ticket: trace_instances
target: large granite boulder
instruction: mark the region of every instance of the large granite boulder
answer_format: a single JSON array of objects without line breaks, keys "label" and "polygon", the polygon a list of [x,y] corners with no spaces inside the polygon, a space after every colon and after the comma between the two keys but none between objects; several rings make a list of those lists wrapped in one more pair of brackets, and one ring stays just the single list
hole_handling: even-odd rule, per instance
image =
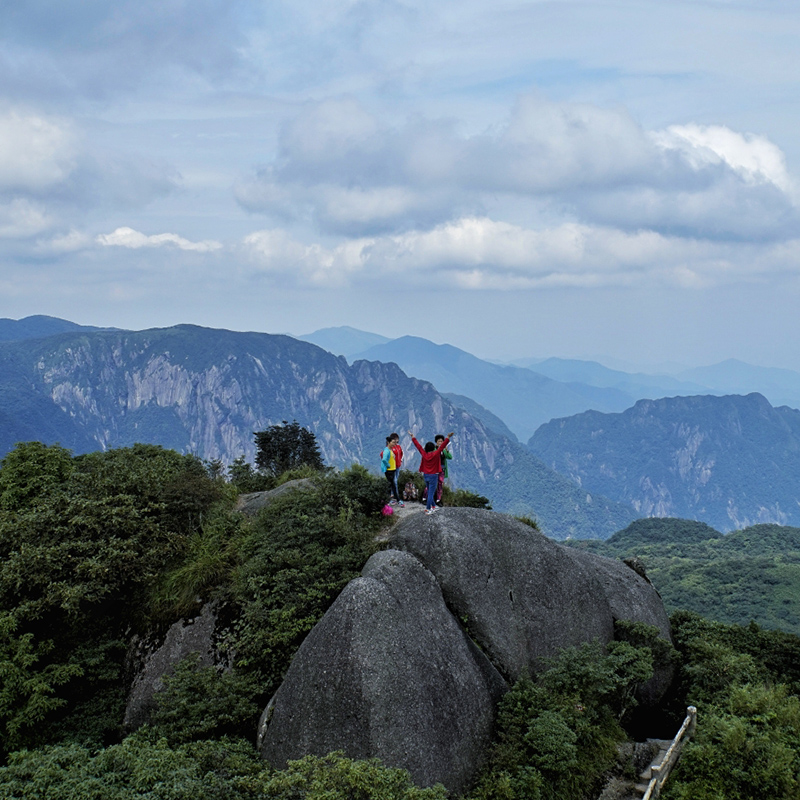
[{"label": "large granite boulder", "polygon": [[612,640],[614,615],[606,592],[595,570],[586,561],[573,558],[569,549],[554,542],[522,522],[495,512],[469,508],[453,508],[440,511],[433,515],[414,515],[398,524],[390,541],[392,547],[412,553],[435,575],[448,606],[466,625],[470,633],[508,681],[514,681],[525,671],[536,673],[545,659],[555,656],[561,649],[597,639],[604,643]]},{"label": "large granite boulder", "polygon": [[[660,596],[647,577],[642,566],[636,562],[632,565],[620,560],[568,548],[569,556],[592,571],[600,582],[611,609],[614,620],[625,620],[644,623],[655,627],[664,640],[671,643],[671,624]],[[655,661],[653,679],[637,690],[637,699],[643,704],[649,706],[657,704],[674,678],[674,665],[671,660]]]},{"label": "large granite boulder", "polygon": [[283,682],[263,714],[259,730],[259,747],[266,760],[275,767],[283,768],[288,760],[338,750],[353,758],[379,757],[388,765],[408,769],[415,783],[425,787],[440,782],[456,794],[466,790],[479,772],[491,739],[497,702],[507,686],[486,657],[474,645],[447,608],[434,576],[412,554],[390,550],[373,555],[360,577],[350,582],[300,647]]}]

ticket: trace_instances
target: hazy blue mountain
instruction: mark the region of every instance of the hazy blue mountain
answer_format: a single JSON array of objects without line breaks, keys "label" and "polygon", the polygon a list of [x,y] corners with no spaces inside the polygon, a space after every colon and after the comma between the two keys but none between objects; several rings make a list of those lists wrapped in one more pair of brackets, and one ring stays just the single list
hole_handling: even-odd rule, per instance
[{"label": "hazy blue mountain", "polygon": [[525,440],[542,424],[556,417],[568,416],[592,408],[607,411],[618,411],[630,407],[632,400],[630,396],[613,388],[601,388],[578,384],[565,384],[525,368],[489,363],[451,345],[438,345],[419,337],[405,336],[371,348],[356,357],[376,361],[397,363],[407,374],[432,382],[440,391],[469,397],[500,418],[520,439]]},{"label": "hazy blue mountain", "polygon": [[517,359],[514,364],[566,383],[576,382],[599,387],[614,388],[629,395],[633,400],[704,394],[748,394],[754,391],[763,394],[773,406],[787,405],[793,408],[800,408],[800,373],[792,370],[756,366],[732,359],[708,366],[689,369],[683,368],[676,372],[668,374],[629,373],[621,370],[610,369],[595,361],[553,358],[541,359]]},{"label": "hazy blue mountain", "polygon": [[50,443],[59,442],[64,446],[79,452],[95,449],[91,438],[75,420],[41,391],[30,378],[30,366],[26,359],[20,359],[16,353],[0,345],[0,458],[21,441],[43,440]]},{"label": "hazy blue mountain", "polygon": [[310,334],[294,337],[300,340],[310,342],[336,355],[341,355],[349,358],[374,346],[384,344],[392,340],[381,335],[362,331],[348,326],[323,328]]},{"label": "hazy blue mountain", "polygon": [[466,396],[453,393],[444,393],[443,395],[455,405],[465,410],[474,417],[482,422],[490,430],[512,440],[516,440],[515,436],[502,420],[487,409]]},{"label": "hazy blue mountain", "polygon": [[488,496],[496,509],[536,516],[547,533],[559,539],[567,536],[604,538],[634,519],[631,508],[588,493],[547,467],[525,447],[497,433],[440,394],[429,382],[406,376],[397,365],[360,360],[351,365],[319,347],[287,336],[235,332],[182,325],[171,328],[131,332],[112,331],[69,334],[0,344],[0,396],[5,400],[4,453],[18,440],[59,441],[78,452],[130,445],[136,442],[153,443],[229,463],[242,454],[252,463],[255,455],[253,432],[293,418],[315,432],[326,463],[345,467],[356,460],[377,471],[380,451],[390,430],[401,432],[410,468],[416,468],[420,460],[405,432],[410,426],[424,438],[454,429],[452,476],[454,484]]},{"label": "hazy blue mountain", "polygon": [[545,359],[520,359],[514,363],[564,383],[580,383],[598,387],[617,389],[631,398],[631,405],[638,399],[654,399],[667,396],[728,393],[724,391],[717,392],[708,386],[687,380],[680,380],[669,375],[652,375],[639,372],[631,373],[608,368],[598,362],[573,359],[547,358]]},{"label": "hazy blue mountain", "polygon": [[733,359],[729,359],[714,365],[686,370],[677,376],[683,380],[699,382],[711,387],[718,392],[728,394],[747,394],[751,392],[758,392],[764,395],[773,406],[787,405],[793,408],[800,408],[800,373],[786,369],[759,367]]},{"label": "hazy blue mountain", "polygon": [[622,414],[605,414],[592,411],[551,422],[537,430],[529,443],[530,449],[548,465],[587,489],[632,505],[639,516],[676,517],[699,520],[723,531],[766,522],[792,526],[800,522],[800,412],[786,407],[773,408],[761,394],[753,393],[746,396],[700,396],[642,400]]},{"label": "hazy blue mountain", "polygon": [[65,332],[86,331],[94,331],[102,329],[91,326],[83,326],[63,319],[42,315],[34,315],[17,320],[6,318],[0,318],[0,341],[14,341],[32,338],[39,338]]}]

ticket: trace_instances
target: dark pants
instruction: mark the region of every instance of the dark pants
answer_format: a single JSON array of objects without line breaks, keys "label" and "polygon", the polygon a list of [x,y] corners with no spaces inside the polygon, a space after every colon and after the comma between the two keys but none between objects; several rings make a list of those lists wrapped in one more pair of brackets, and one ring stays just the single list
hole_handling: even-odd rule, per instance
[{"label": "dark pants", "polygon": [[400,499],[397,487],[396,476],[397,470],[387,470],[385,473],[386,480],[389,485],[390,493],[390,498],[392,497],[399,502]]}]

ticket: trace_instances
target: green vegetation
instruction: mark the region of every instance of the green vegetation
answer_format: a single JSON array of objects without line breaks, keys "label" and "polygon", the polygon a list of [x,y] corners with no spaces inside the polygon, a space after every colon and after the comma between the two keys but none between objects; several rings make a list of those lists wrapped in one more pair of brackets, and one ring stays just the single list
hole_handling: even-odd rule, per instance
[{"label": "green vegetation", "polygon": [[280,496],[252,522],[232,511],[236,489],[219,478],[212,478],[199,460],[154,446],[144,445],[75,457],[62,447],[30,443],[20,445],[3,460],[0,478],[0,753],[67,741],[96,746],[119,738],[126,693],[123,664],[131,635],[166,624],[196,610],[199,601],[216,600],[232,620],[225,648],[236,655],[235,672],[219,680],[219,697],[210,688],[208,672],[189,665],[175,675],[157,719],[174,721],[183,715],[191,728],[193,694],[209,707],[195,713],[210,732],[251,732],[259,710],[279,681],[299,643],[374,550],[386,483],[359,467],[328,475],[316,471],[312,490]]},{"label": "green vegetation", "polygon": [[[274,486],[296,477],[308,478],[303,489],[279,495],[252,520],[232,510],[239,489],[216,467],[159,447],[143,445],[74,457],[64,448],[31,443],[19,445],[0,465],[0,796],[5,798],[134,800],[254,800],[262,797],[315,800],[445,800],[443,788],[417,789],[404,771],[335,754],[292,762],[285,770],[272,770],[259,757],[252,742],[259,714],[279,684],[299,644],[375,549],[386,495],[385,481],[356,465],[340,473],[302,465],[270,479]],[[699,728],[667,790],[669,800],[768,797],[800,799],[800,639],[790,633],[711,621],[691,612],[673,614],[677,678],[660,714],[674,733],[689,702],[699,708]],[[519,680],[501,701],[494,745],[471,800],[597,798],[608,775],[632,772],[617,750],[637,723],[635,689],[648,679],[666,647],[646,625],[618,625],[617,640],[604,649],[594,642],[564,652],[539,675]],[[132,635],[164,627],[207,602],[214,602],[226,630],[219,647],[229,669],[201,665],[196,657],[185,658],[166,679],[149,724],[127,737],[121,729],[127,686],[123,663]],[[651,523],[627,529],[606,544],[649,561],[663,552],[689,560],[704,553],[745,561],[771,557],[790,567],[800,530],[762,526],[725,537],[685,522],[670,545]],[[486,507],[487,498],[453,491],[445,502]]]},{"label": "green vegetation", "polygon": [[422,789],[413,785],[406,771],[387,768],[375,760],[354,761],[334,752],[323,758],[310,756],[289,764],[285,771],[270,770],[246,741],[229,739],[205,740],[174,747],[144,730],[96,753],[77,744],[48,747],[38,751],[13,753],[7,768],[0,770],[0,794],[9,800],[86,800],[91,797],[109,800],[256,800],[263,798],[279,800],[446,800],[447,794],[442,787]]},{"label": "green vegetation", "polygon": [[120,680],[129,632],[145,623],[149,595],[166,567],[181,557],[189,536],[201,526],[205,514],[224,494],[210,479],[199,460],[154,446],[142,446],[73,458],[62,448],[32,443],[21,445],[3,460],[0,475],[0,693],[0,752],[69,737],[104,741],[118,725],[124,696]]},{"label": "green vegetation", "polygon": [[257,449],[256,464],[262,472],[276,476],[301,466],[306,465],[318,470],[323,470],[323,461],[313,433],[299,424],[296,420],[290,424],[285,419],[281,425],[273,425],[263,431],[255,433],[255,437]]},{"label": "green vegetation", "polygon": [[597,797],[607,773],[615,767],[617,760],[617,745],[627,738],[620,723],[635,705],[634,690],[653,675],[652,653],[649,647],[636,647],[619,640],[605,649],[596,642],[563,651],[535,680],[522,677],[502,699],[498,714],[496,740],[490,755],[489,765],[473,796],[473,800],[559,800],[563,798]]},{"label": "green vegetation", "polygon": [[764,627],[800,634],[800,528],[762,524],[724,535],[702,523],[686,520],[662,518],[638,520],[606,541],[572,541],[569,545],[604,555],[621,558],[638,557],[644,565],[649,578],[657,588],[670,612],[682,609],[694,611],[710,619],[746,626],[752,620]]},{"label": "green vegetation", "polygon": [[738,800],[761,800],[765,798],[800,799],[800,660],[800,638],[779,632],[764,631],[754,624],[745,627],[722,625],[685,612],[673,616],[673,634],[683,662],[678,681],[680,699],[698,707],[698,727],[664,793],[664,800],[714,800],[734,797]]}]

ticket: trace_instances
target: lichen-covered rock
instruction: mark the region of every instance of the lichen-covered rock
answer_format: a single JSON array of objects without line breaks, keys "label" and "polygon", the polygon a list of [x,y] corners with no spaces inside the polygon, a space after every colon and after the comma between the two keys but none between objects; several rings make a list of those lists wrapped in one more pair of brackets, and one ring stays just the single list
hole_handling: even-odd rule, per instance
[{"label": "lichen-covered rock", "polygon": [[137,638],[130,648],[129,661],[134,662],[135,673],[127,702],[123,724],[125,730],[134,730],[147,722],[154,705],[155,695],[164,688],[163,678],[171,674],[175,666],[186,656],[195,653],[199,656],[198,664],[203,667],[217,664],[219,660],[214,644],[214,636],[217,624],[217,614],[212,604],[205,604],[198,616],[178,621],[171,626],[160,643]]},{"label": "lichen-covered rock", "polygon": [[534,674],[542,665],[542,660],[556,655],[561,649],[597,639],[604,643],[613,639],[613,615],[608,598],[595,570],[586,563],[573,558],[568,550],[518,520],[494,512],[469,508],[447,508],[431,516],[419,515],[402,520],[390,541],[393,547],[412,553],[435,575],[448,606],[467,626],[470,633],[509,681],[514,681],[526,670]]},{"label": "lichen-covered rock", "polygon": [[276,498],[293,491],[311,491],[314,487],[313,481],[307,477],[288,481],[272,490],[247,493],[239,495],[234,509],[248,516],[255,516],[259,511],[267,506]]},{"label": "lichen-covered rock", "polygon": [[408,769],[415,783],[424,787],[440,782],[456,794],[467,789],[481,767],[492,734],[497,702],[507,685],[449,612],[433,575],[411,554],[389,550],[376,554],[367,563],[360,578],[351,581],[301,645],[282,684],[261,718],[258,746],[268,763],[282,768],[288,760],[338,750],[353,758],[378,757],[390,766]]}]

